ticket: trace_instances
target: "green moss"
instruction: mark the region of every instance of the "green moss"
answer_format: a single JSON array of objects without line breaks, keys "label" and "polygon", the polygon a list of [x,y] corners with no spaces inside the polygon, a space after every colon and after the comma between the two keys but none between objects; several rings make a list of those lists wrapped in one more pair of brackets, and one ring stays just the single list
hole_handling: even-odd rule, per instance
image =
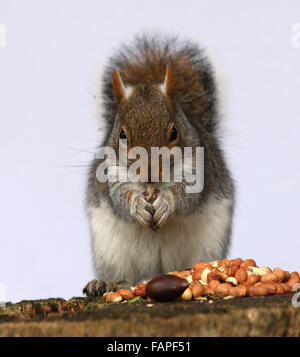
[{"label": "green moss", "polygon": [[139,296],[134,298],[126,301],[128,302],[126,303],[135,303],[140,302],[144,303],[148,301],[147,300],[142,298],[142,297]]}]

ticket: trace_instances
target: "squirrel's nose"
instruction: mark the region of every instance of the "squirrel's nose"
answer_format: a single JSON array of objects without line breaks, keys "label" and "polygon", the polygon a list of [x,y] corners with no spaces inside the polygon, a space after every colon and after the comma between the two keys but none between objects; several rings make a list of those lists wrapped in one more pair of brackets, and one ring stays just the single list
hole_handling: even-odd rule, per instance
[{"label": "squirrel's nose", "polygon": [[156,200],[157,196],[158,198],[159,190],[155,188],[153,184],[149,183],[148,184],[147,189],[144,193],[145,198],[148,202],[152,203]]}]

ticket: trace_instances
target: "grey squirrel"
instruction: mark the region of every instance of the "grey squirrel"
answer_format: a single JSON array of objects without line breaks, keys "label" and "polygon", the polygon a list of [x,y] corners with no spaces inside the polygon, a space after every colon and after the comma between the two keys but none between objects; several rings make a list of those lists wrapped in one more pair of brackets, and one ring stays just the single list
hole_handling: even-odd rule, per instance
[{"label": "grey squirrel", "polygon": [[97,296],[119,287],[132,286],[138,282],[162,273],[184,269],[199,261],[207,261],[225,258],[230,242],[234,204],[234,184],[222,153],[217,132],[219,125],[218,96],[214,71],[203,49],[191,42],[170,38],[143,35],[137,36],[131,45],[123,46],[109,61],[103,76],[102,96],[104,104],[103,118],[106,123],[105,138],[101,145],[111,147],[118,153],[120,143],[119,139],[126,139],[129,147],[139,146],[145,148],[151,157],[150,147],[204,147],[204,186],[202,191],[197,193],[187,193],[185,189],[188,184],[186,181],[165,183],[161,182],[152,183],[150,178],[145,182],[99,182],[96,175],[101,159],[95,159],[92,163],[88,180],[86,206],[90,226],[93,261],[97,279],[93,280],[86,285],[83,291],[87,296]]}]

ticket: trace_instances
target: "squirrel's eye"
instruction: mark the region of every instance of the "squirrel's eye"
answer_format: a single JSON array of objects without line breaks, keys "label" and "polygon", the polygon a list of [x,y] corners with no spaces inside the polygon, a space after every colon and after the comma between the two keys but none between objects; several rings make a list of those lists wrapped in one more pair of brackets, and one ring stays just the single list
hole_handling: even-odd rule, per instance
[{"label": "squirrel's eye", "polygon": [[177,139],[178,133],[178,132],[175,126],[173,126],[172,129],[170,136],[170,142],[175,141]]},{"label": "squirrel's eye", "polygon": [[126,134],[123,128],[122,128],[120,132],[120,136],[119,136],[121,140],[124,139],[122,140],[127,139]]}]

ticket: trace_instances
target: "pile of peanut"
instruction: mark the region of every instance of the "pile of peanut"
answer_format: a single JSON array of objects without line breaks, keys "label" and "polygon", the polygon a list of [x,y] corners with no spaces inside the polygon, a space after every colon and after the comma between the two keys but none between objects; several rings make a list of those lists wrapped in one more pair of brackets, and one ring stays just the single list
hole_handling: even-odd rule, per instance
[{"label": "pile of peanut", "polygon": [[[291,292],[294,285],[300,282],[299,272],[294,272],[290,273],[278,267],[272,270],[266,266],[258,267],[253,259],[245,259],[238,258],[230,260],[219,260],[208,262],[200,262],[195,264],[191,270],[169,272],[168,274],[160,276],[160,281],[164,282],[164,278],[167,286],[168,275],[172,275],[182,279],[178,279],[180,288],[178,290],[179,295],[174,299],[178,300],[201,300],[205,296],[215,295],[224,297],[229,296],[235,297],[254,296],[263,296],[271,294],[282,294]],[[150,284],[151,280],[147,282],[139,283],[130,289],[121,289],[115,292],[109,292],[104,294],[103,298],[109,302],[114,302],[131,299],[139,296],[153,302],[153,299],[147,296],[147,284]],[[160,288],[159,294],[163,295],[163,288]],[[183,287],[184,291],[180,291]]]}]

